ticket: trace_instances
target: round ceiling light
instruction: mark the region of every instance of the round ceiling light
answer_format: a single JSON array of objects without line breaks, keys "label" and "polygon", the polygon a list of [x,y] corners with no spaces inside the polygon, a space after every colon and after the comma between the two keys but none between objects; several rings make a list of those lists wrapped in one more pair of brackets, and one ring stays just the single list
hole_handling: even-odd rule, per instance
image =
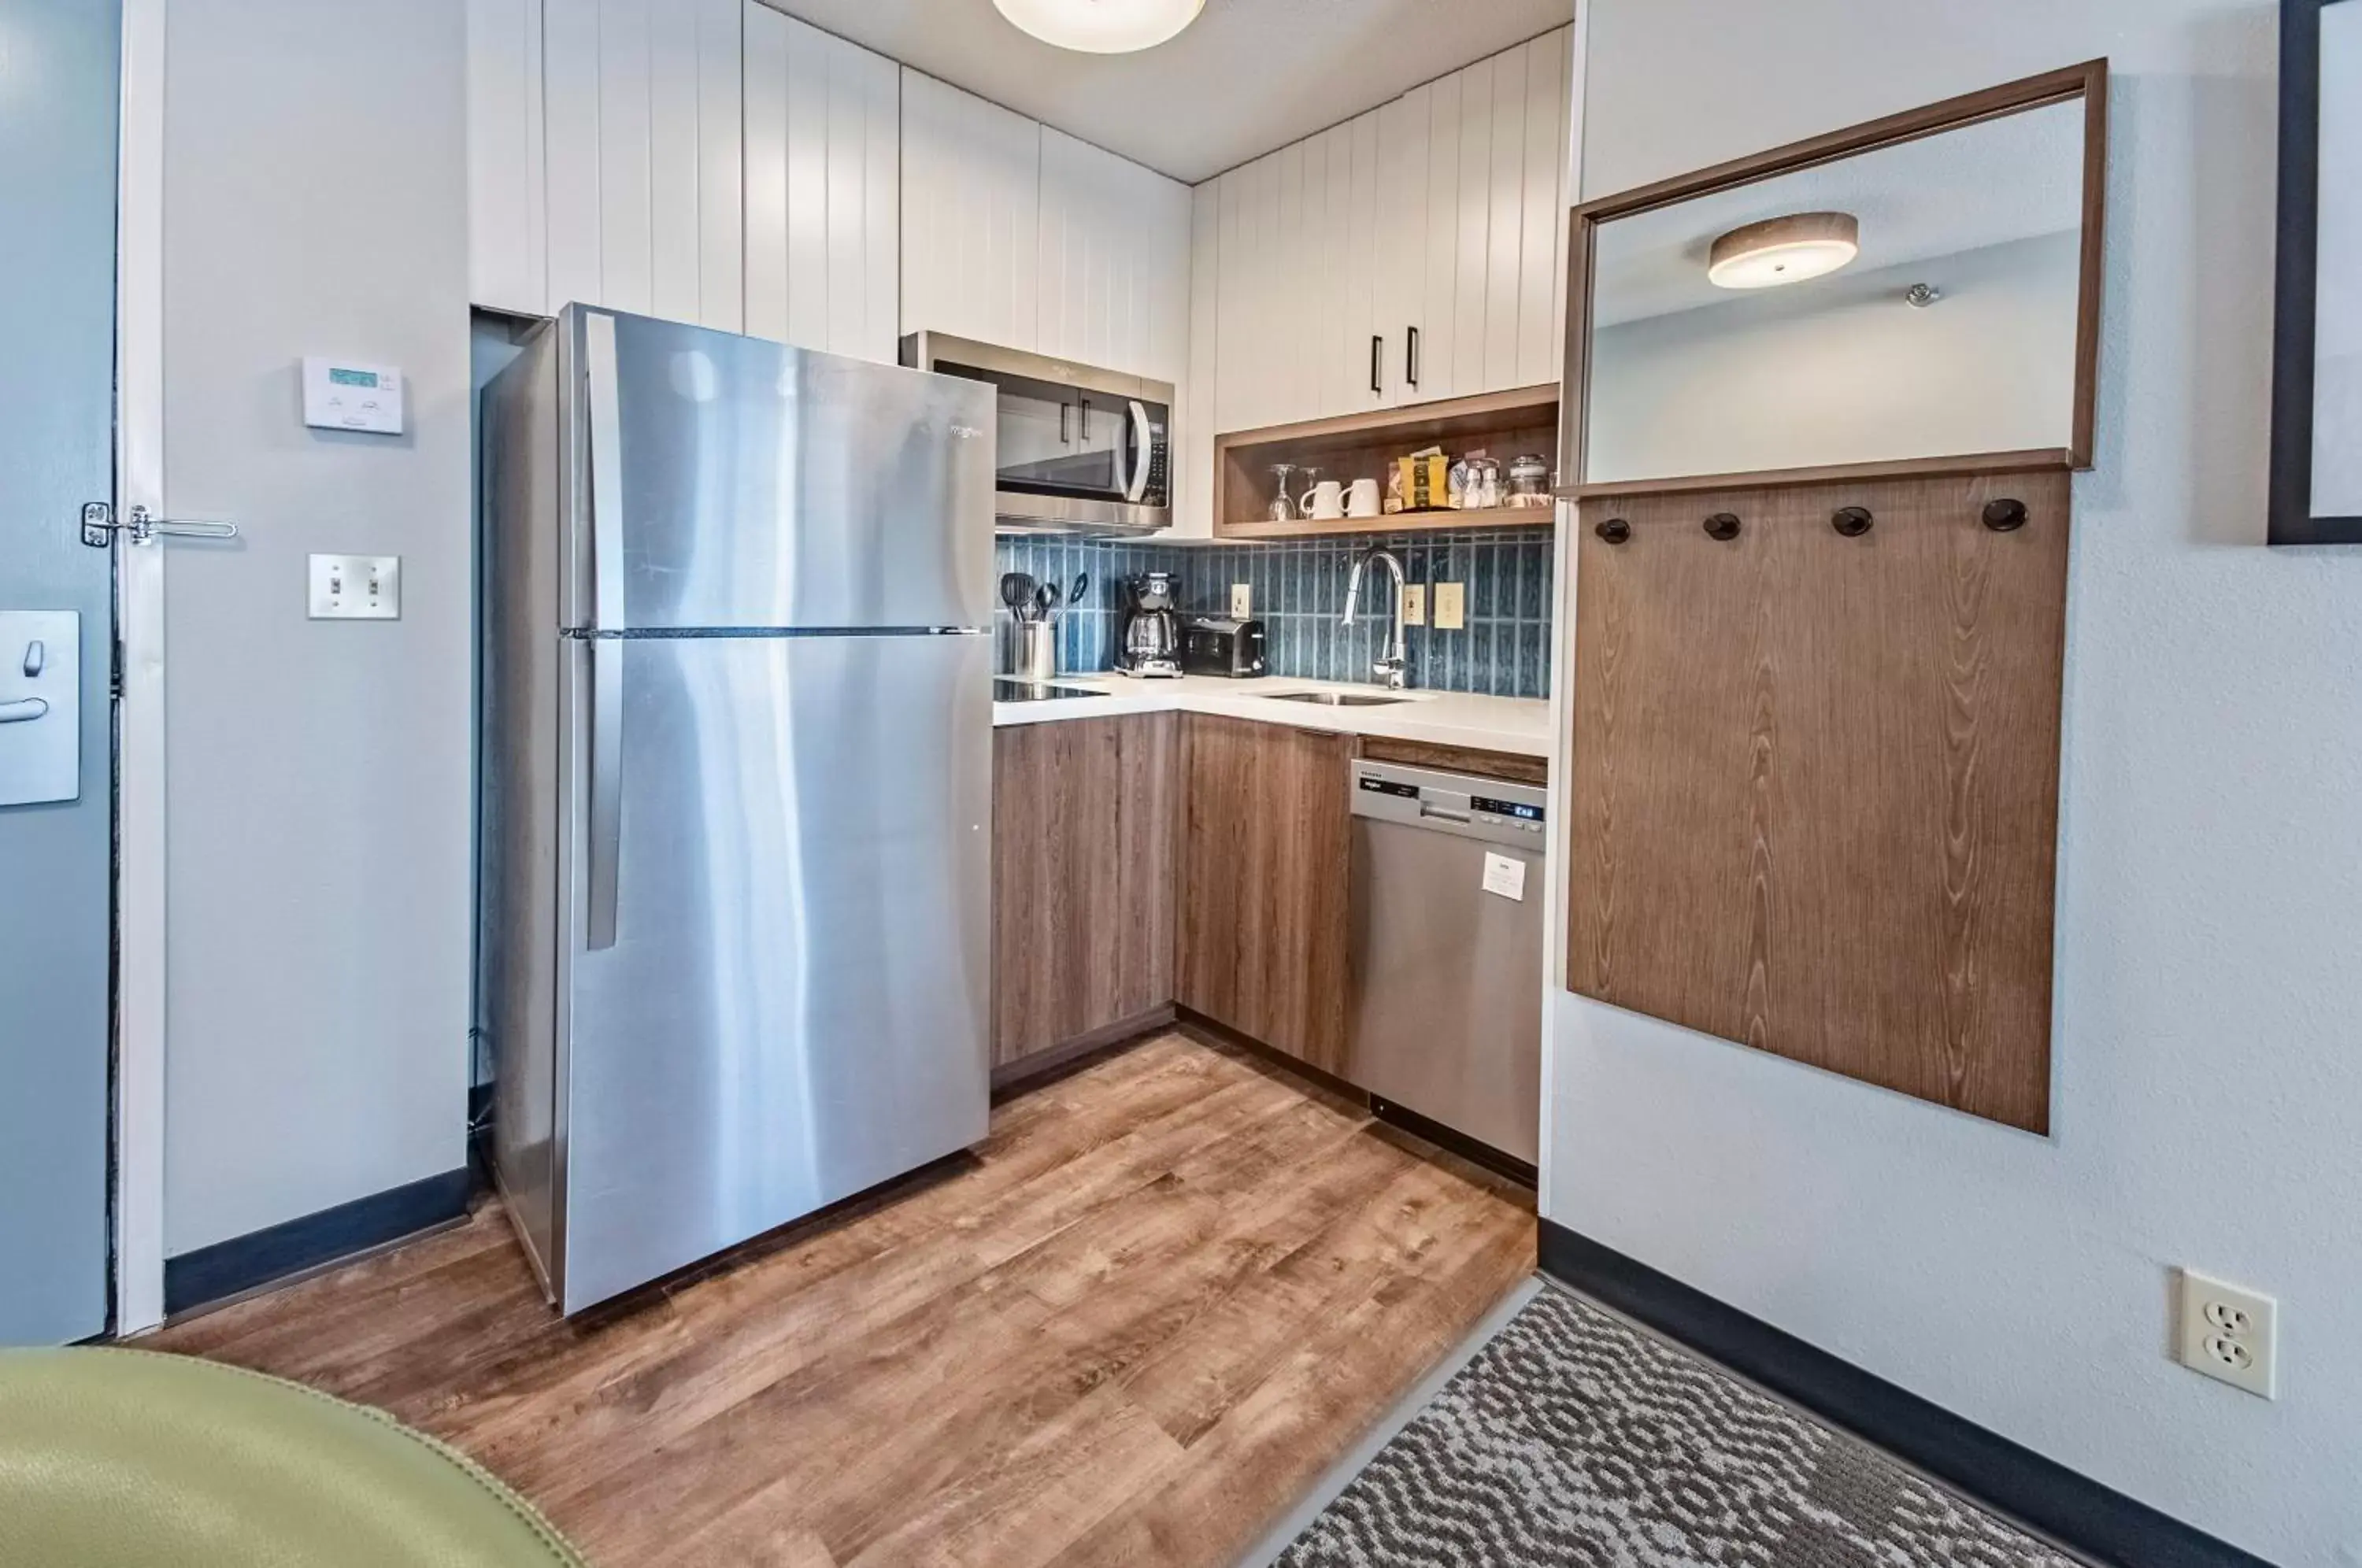
[{"label": "round ceiling light", "polygon": [[1164,42],[1185,29],[1200,13],[1205,0],[995,0],[996,6],[1011,24],[1045,43],[1073,50],[1096,53],[1119,53],[1144,50]]},{"label": "round ceiling light", "polygon": [[1816,212],[1793,215],[1745,226],[1716,237],[1710,249],[1708,279],[1716,286],[1729,289],[1759,289],[1800,282],[1831,273],[1851,262],[1859,253],[1859,223],[1853,215],[1838,212]]}]

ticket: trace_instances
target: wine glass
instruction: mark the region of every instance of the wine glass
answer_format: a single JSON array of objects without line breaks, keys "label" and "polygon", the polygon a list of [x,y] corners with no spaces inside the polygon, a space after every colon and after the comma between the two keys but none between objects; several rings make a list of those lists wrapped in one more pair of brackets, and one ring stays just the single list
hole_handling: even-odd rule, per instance
[{"label": "wine glass", "polygon": [[1275,493],[1267,511],[1269,522],[1283,523],[1297,520],[1298,515],[1288,476],[1295,470],[1295,464],[1276,463],[1270,466],[1275,483]]}]

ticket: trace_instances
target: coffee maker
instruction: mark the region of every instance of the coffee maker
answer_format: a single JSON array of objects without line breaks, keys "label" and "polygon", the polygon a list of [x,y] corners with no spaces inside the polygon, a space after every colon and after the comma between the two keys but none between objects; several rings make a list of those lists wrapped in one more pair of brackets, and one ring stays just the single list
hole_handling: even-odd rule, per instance
[{"label": "coffee maker", "polygon": [[1171,573],[1153,571],[1125,580],[1117,671],[1141,678],[1178,677],[1181,673],[1178,658],[1181,638],[1175,582]]}]

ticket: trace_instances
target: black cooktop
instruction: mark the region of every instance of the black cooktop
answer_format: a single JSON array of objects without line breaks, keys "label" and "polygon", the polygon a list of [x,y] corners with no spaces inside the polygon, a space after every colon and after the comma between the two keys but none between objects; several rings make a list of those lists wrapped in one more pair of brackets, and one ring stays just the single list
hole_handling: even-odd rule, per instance
[{"label": "black cooktop", "polygon": [[993,683],[993,699],[997,701],[1041,701],[1074,698],[1107,696],[1110,694],[1098,690],[1057,682],[1033,683],[1003,677],[996,677]]}]

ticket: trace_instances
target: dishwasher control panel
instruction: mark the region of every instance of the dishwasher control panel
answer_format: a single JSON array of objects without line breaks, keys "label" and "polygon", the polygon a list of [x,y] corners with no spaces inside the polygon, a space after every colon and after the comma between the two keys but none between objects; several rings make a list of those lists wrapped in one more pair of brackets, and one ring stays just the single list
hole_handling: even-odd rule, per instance
[{"label": "dishwasher control panel", "polygon": [[1358,761],[1353,764],[1352,812],[1356,815],[1446,833],[1460,836],[1540,852],[1547,821],[1547,790],[1498,779],[1380,762]]}]

